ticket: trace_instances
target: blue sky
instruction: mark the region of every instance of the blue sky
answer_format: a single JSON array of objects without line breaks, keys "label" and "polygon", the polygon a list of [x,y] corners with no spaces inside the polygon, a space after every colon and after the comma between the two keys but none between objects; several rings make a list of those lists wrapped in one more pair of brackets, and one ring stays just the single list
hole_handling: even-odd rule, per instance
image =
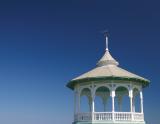
[{"label": "blue sky", "polygon": [[105,40],[102,33],[105,29],[109,30],[109,48],[114,58],[119,61],[120,66],[130,71],[145,77],[152,81],[151,82],[150,86],[144,90],[144,104],[145,120],[149,123],[159,123],[160,108],[159,110],[160,101],[159,96],[160,78],[159,80],[160,68],[159,64],[160,62],[159,48],[160,44],[160,10],[158,1],[140,0],[129,1],[127,0],[115,1],[103,0],[99,1],[93,0],[58,0],[46,1],[0,1],[0,123],[5,124],[71,124],[73,117],[73,92],[65,86],[68,81],[73,78],[93,68],[99,59],[103,55],[105,48]]}]

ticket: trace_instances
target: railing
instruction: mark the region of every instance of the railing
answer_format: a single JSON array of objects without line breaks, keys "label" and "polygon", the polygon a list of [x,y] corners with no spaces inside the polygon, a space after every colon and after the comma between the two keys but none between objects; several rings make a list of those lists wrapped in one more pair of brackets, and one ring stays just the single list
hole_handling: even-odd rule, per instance
[{"label": "railing", "polygon": [[144,115],[141,113],[133,113],[133,119],[139,121],[144,121]]},{"label": "railing", "polygon": [[76,122],[77,121],[88,121],[92,120],[92,115],[91,114],[93,113],[80,113],[76,114],[74,118]]},{"label": "railing", "polygon": [[112,120],[112,116],[113,117],[111,112],[104,112],[106,113],[100,112],[95,112],[94,114],[93,112],[93,117],[94,119],[92,120]]},{"label": "railing", "polygon": [[144,117],[143,113],[138,113],[132,112],[134,113],[128,112],[95,112],[93,113],[79,113],[75,115],[75,121],[92,121],[90,120],[95,121],[139,121],[137,122],[141,121],[144,121]]}]

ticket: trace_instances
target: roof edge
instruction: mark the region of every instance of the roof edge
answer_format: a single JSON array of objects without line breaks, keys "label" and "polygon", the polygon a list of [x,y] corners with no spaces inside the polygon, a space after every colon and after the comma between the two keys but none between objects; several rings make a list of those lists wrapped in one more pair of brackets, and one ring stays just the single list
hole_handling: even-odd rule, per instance
[{"label": "roof edge", "polygon": [[74,88],[75,84],[84,82],[97,81],[113,80],[117,80],[117,81],[121,80],[128,81],[133,81],[137,82],[142,83],[143,88],[149,86],[150,81],[146,79],[146,80],[136,78],[126,77],[119,77],[111,76],[105,77],[107,76],[102,76],[100,77],[90,77],[76,80],[72,80],[68,82],[66,86],[71,89],[74,90]]}]

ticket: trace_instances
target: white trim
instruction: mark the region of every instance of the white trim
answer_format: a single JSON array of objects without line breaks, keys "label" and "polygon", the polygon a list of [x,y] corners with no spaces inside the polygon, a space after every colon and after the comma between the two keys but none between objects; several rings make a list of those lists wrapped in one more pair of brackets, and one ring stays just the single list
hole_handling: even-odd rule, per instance
[{"label": "white trim", "polygon": [[119,122],[120,124],[120,120],[122,123],[122,121],[127,124],[131,122],[131,121],[136,123],[138,124],[140,122],[144,122],[144,117],[143,113],[139,113],[135,112],[134,113],[128,112],[95,112],[91,113],[79,113],[75,115],[75,121],[86,122],[92,121],[93,123],[93,121],[100,122],[109,121],[113,121],[118,124]]},{"label": "white trim", "polygon": [[143,113],[143,94],[141,89],[140,93],[140,97],[141,105],[141,113]]}]

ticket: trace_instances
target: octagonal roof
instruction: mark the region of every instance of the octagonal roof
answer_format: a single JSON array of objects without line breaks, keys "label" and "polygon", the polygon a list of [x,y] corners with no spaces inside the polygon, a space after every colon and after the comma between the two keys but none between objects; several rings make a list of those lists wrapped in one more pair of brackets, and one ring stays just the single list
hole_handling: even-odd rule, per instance
[{"label": "octagonal roof", "polygon": [[122,80],[133,81],[138,83],[142,83],[143,88],[149,84],[149,80],[146,79],[142,77],[128,71],[117,66],[120,64],[112,57],[108,49],[108,39],[106,36],[106,49],[105,53],[102,58],[98,61],[97,66],[97,67],[77,77],[71,80],[67,85],[68,88],[74,89],[74,85],[77,83],[82,83],[90,81],[114,80]]}]

